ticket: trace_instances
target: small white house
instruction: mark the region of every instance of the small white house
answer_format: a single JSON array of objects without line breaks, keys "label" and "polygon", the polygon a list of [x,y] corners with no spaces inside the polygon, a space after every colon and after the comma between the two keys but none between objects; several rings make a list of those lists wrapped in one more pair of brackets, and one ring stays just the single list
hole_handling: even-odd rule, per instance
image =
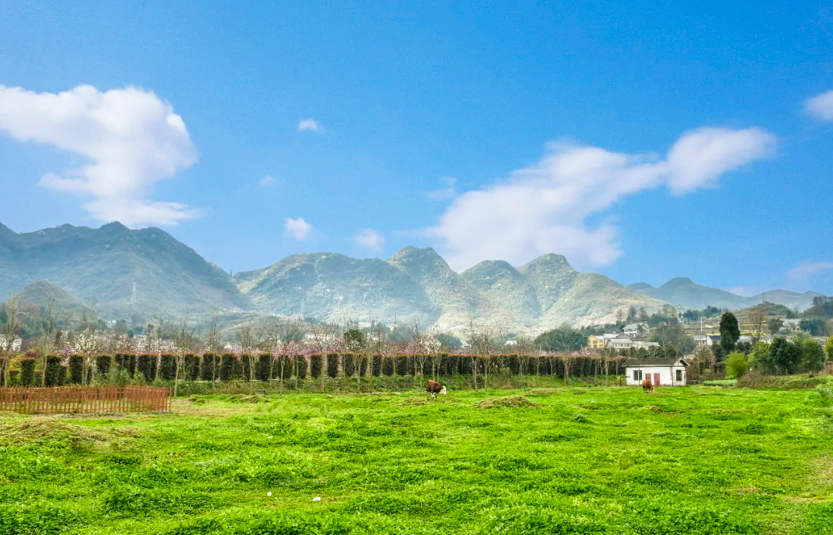
[{"label": "small white house", "polygon": [[22,339],[18,337],[8,342],[5,335],[0,335],[0,350],[14,352],[20,352],[22,345]]},{"label": "small white house", "polygon": [[627,336],[632,337],[638,336],[648,331],[648,323],[632,323],[625,326],[623,330],[623,334]]},{"label": "small white house", "polygon": [[681,358],[669,357],[653,358],[630,359],[625,363],[626,382],[627,386],[641,386],[644,379],[650,379],[653,386],[686,386],[686,368],[688,364]]}]

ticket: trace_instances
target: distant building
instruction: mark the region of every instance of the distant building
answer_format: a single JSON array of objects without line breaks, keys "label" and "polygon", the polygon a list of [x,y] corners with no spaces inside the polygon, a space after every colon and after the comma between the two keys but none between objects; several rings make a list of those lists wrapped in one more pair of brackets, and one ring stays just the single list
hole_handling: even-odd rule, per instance
[{"label": "distant building", "polygon": [[661,345],[657,342],[651,341],[644,339],[632,339],[633,344],[631,347],[635,349],[649,349],[653,347],[658,347]]},{"label": "distant building", "polygon": [[0,335],[0,350],[8,351],[13,352],[19,352],[22,347],[22,339],[18,337],[8,343],[5,335]]},{"label": "distant building", "polygon": [[701,334],[696,334],[692,336],[693,340],[698,347],[702,346],[711,347],[713,343],[712,339],[707,335]]},{"label": "distant building", "polygon": [[630,386],[640,386],[645,379],[650,379],[653,386],[686,386],[686,369],[688,365],[682,358],[672,357],[664,357],[662,358],[650,358],[630,359],[625,363],[626,379],[626,384]]},{"label": "distant building", "polygon": [[792,333],[796,333],[801,330],[800,325],[800,319],[782,319],[783,323],[782,330],[786,329],[787,330]]},{"label": "distant building", "polygon": [[607,347],[615,349],[629,349],[633,347],[634,341],[629,337],[623,334],[622,334],[614,338],[612,338],[607,341]]},{"label": "distant building", "polygon": [[632,323],[624,326],[623,334],[630,337],[635,337],[645,333],[649,330],[647,323]]},{"label": "distant building", "polygon": [[603,337],[592,335],[588,337],[588,348],[593,349],[599,349],[604,348],[606,344],[606,340]]}]

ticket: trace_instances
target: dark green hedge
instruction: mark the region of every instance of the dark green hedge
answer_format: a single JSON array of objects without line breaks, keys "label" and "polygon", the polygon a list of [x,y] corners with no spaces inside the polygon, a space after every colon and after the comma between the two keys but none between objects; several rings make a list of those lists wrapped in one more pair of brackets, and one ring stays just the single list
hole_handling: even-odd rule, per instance
[{"label": "dark green hedge", "polygon": [[139,355],[137,361],[137,367],[138,371],[147,383],[153,382],[155,380],[157,371],[157,363],[158,359],[156,356],[146,355]]},{"label": "dark green hedge", "polygon": [[34,371],[37,360],[33,358],[23,358],[20,362],[21,369],[20,378],[20,386],[34,386]]},{"label": "dark green hedge", "polygon": [[95,359],[97,377],[101,379],[105,378],[109,372],[112,364],[112,357],[108,355],[98,355]]},{"label": "dark green hedge", "polygon": [[70,384],[81,384],[83,376],[83,357],[79,355],[72,355],[69,362],[70,374]]},{"label": "dark green hedge", "polygon": [[339,371],[339,356],[336,354],[327,354],[327,375],[331,378],[337,378]]},{"label": "dark green hedge", "polygon": [[63,368],[61,365],[61,361],[60,357],[54,356],[48,356],[46,360],[45,381],[45,386],[59,386],[62,384],[61,377],[61,371]]},{"label": "dark green hedge", "polygon": [[322,377],[323,367],[323,356],[319,354],[311,355],[311,359],[310,374],[312,378],[316,379]]},{"label": "dark green hedge", "polygon": [[295,376],[301,379],[305,379],[307,375],[308,364],[306,358],[302,355],[296,355],[293,359],[293,363],[295,367]]}]

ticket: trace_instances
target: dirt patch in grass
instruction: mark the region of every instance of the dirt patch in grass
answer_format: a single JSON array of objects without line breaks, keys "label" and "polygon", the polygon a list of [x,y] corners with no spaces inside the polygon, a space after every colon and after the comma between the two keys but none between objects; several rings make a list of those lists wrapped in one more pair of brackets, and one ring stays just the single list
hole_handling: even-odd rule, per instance
[{"label": "dirt patch in grass", "polygon": [[486,409],[510,407],[511,408],[537,408],[539,405],[531,401],[527,398],[523,396],[506,396],[486,399],[481,401],[476,404],[476,408]]},{"label": "dirt patch in grass", "polygon": [[554,388],[540,388],[538,389],[529,390],[531,395],[548,395],[560,393],[560,389]]},{"label": "dirt patch in grass", "polygon": [[74,448],[79,448],[108,443],[120,438],[134,436],[138,433],[135,429],[123,426],[116,429],[101,430],[82,425],[70,424],[51,417],[31,417],[0,424],[0,443],[11,445],[62,443]]}]

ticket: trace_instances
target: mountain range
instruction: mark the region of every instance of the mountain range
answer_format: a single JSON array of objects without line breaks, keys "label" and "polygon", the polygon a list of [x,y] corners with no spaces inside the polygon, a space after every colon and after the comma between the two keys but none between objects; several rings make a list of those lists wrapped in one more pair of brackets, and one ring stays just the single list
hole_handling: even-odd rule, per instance
[{"label": "mountain range", "polygon": [[157,313],[198,316],[215,312],[246,312],[310,317],[325,321],[343,323],[347,321],[415,322],[447,331],[463,331],[473,324],[477,328],[491,327],[503,331],[535,333],[564,324],[582,325],[612,322],[618,313],[632,306],[652,312],[669,303],[680,308],[702,308],[709,305],[732,309],[745,308],[765,300],[801,310],[810,307],[815,293],[800,294],[779,290],[753,297],[742,297],[725,291],[698,285],[689,279],[674,279],[656,288],[644,282],[626,287],[605,276],[575,271],[563,256],[549,253],[517,268],[503,261],[484,261],[461,273],[454,272],[434,249],[406,247],[388,259],[357,259],[334,253],[296,254],[265,268],[231,275],[157,227],[133,230],[114,222],[97,229],[67,225],[19,235],[0,223],[0,299],[24,288],[22,299],[43,303],[52,296],[68,310],[79,312],[93,307],[106,318],[144,318]]},{"label": "mountain range", "polygon": [[783,305],[792,310],[803,311],[812,306],[814,297],[823,295],[815,292],[797,293],[784,290],[774,290],[747,297],[737,295],[727,291],[700,285],[685,277],[675,278],[660,286],[656,287],[644,282],[629,285],[628,288],[639,293],[664,301],[680,309],[700,309],[710,306],[727,309],[744,309],[765,302]]}]

